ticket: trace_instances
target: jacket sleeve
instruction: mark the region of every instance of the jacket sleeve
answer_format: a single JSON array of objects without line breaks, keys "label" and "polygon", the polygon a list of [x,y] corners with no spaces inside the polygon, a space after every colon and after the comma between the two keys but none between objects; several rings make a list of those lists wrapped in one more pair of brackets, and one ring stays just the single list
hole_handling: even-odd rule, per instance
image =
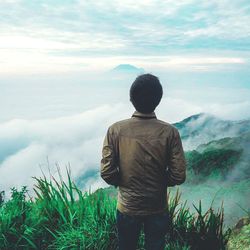
[{"label": "jacket sleeve", "polygon": [[115,139],[113,133],[112,135],[109,127],[103,143],[102,153],[101,168],[101,176],[103,180],[107,183],[111,185],[118,186],[119,180],[119,170],[117,160],[117,155],[115,143]]},{"label": "jacket sleeve", "polygon": [[177,129],[173,129],[173,135],[170,144],[170,154],[167,172],[167,186],[172,186],[179,185],[185,182],[186,176],[186,162],[185,158],[182,144],[181,139],[179,133]]}]

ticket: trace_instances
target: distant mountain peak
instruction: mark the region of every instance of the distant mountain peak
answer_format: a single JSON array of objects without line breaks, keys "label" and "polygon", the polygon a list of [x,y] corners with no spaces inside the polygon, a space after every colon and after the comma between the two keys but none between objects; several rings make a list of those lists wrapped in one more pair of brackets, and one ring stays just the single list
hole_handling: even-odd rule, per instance
[{"label": "distant mountain peak", "polygon": [[189,122],[191,120],[196,120],[202,117],[203,116],[208,116],[208,114],[206,113],[199,113],[194,115],[193,115],[186,118],[181,121],[182,122]]},{"label": "distant mountain peak", "polygon": [[184,147],[189,150],[196,148],[199,144],[205,144],[213,140],[217,140],[228,137],[233,137],[240,136],[243,134],[250,132],[250,120],[246,120],[243,122],[239,121],[235,121],[225,120],[212,114],[206,113],[201,113],[188,117],[181,121],[173,124],[179,131],[184,144]]},{"label": "distant mountain peak", "polygon": [[133,65],[129,64],[120,64],[111,70],[113,71],[111,72],[126,73],[143,73],[146,71],[142,68],[139,68]]},{"label": "distant mountain peak", "polygon": [[201,118],[202,117],[211,117],[209,118],[213,117],[213,116],[207,113],[199,113],[194,115],[193,115],[186,118],[181,121],[174,123],[173,125],[180,129],[181,128],[186,126],[186,124],[192,121],[195,121]]}]

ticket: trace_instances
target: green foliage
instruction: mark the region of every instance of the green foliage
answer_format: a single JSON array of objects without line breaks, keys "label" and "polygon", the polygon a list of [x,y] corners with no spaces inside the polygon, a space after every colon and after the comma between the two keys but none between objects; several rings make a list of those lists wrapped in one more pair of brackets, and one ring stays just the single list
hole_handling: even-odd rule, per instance
[{"label": "green foliage", "polygon": [[250,224],[243,226],[239,231],[233,232],[228,243],[228,250],[249,250],[250,248]]},{"label": "green foliage", "polygon": [[242,150],[224,149],[214,149],[216,150],[212,150],[204,151],[201,153],[195,150],[186,153],[186,157],[188,164],[188,170],[190,171],[197,177],[199,176],[199,178],[195,178],[196,180],[200,181],[204,179],[204,177],[213,176],[223,176],[228,173],[228,171],[232,169],[239,160],[242,154]]},{"label": "green foliage", "polygon": [[[44,176],[41,178],[35,178],[36,182],[35,188],[36,198],[26,200],[27,192],[26,186],[20,192],[13,188],[11,199],[3,203],[0,209],[0,245],[2,250],[13,249],[109,249],[107,250],[117,249],[116,210],[116,199],[104,189],[100,189],[93,193],[85,192],[80,191],[72,180],[68,171],[68,176],[67,183],[60,177],[59,181],[52,177],[48,179]],[[224,249],[231,231],[223,229],[223,208],[216,212],[211,208],[203,214],[200,202],[195,214],[191,213],[186,204],[180,202],[180,193],[178,192],[174,195],[168,194],[169,200],[169,213],[171,220],[169,227],[169,233],[166,239],[166,250]],[[141,233],[139,243],[139,249],[143,249],[144,239],[143,233]]]},{"label": "green foliage", "polygon": [[0,208],[2,206],[4,202],[4,197],[5,193],[6,192],[2,191],[0,193]]},{"label": "green foliage", "polygon": [[189,209],[186,206],[186,202],[181,204],[180,201],[180,195],[178,191],[174,196],[168,195],[169,199],[169,213],[171,220],[169,239],[168,241],[173,242],[178,242],[187,246],[194,250],[205,249],[224,249],[228,241],[230,234],[231,230],[229,229],[225,231],[223,227],[224,227],[223,207],[215,213],[211,206],[204,214],[202,211],[201,201],[198,207],[194,206],[196,214],[191,213]]},{"label": "green foliage", "polygon": [[0,243],[1,249],[15,249],[22,246],[27,245],[32,246],[33,243],[29,244],[29,237],[33,230],[28,226],[26,222],[30,212],[31,208],[31,203],[26,201],[25,200],[25,196],[27,192],[27,188],[23,187],[19,192],[16,188],[12,188],[11,193],[11,199],[5,203],[0,207],[0,232],[1,234],[0,239]]}]

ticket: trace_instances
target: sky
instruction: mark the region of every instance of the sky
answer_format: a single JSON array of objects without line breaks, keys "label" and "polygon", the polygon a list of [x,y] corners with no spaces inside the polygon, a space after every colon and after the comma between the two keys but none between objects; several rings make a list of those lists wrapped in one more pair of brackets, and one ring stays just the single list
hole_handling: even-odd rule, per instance
[{"label": "sky", "polygon": [[1,56],[1,75],[51,73],[105,71],[121,63],[132,63],[150,70],[168,70],[209,71],[231,70],[245,72],[249,67],[249,60],[250,10],[249,1],[245,0],[234,1],[226,0],[183,0],[177,1],[173,0],[159,1],[155,0],[123,1],[114,0],[98,1],[76,0],[36,0],[32,1],[26,0],[0,0],[0,25],[1,38],[0,42]]},{"label": "sky", "polygon": [[[57,161],[62,167],[70,163],[75,177],[84,175],[87,171],[98,169],[102,142],[105,133],[109,125],[118,120],[128,118],[133,112],[128,95],[130,85],[138,73],[121,72],[118,74],[111,70],[121,64],[130,64],[158,76],[164,88],[164,97],[156,111],[159,118],[172,123],[201,112],[210,113],[222,119],[241,120],[250,118],[250,25],[250,2],[246,0],[168,0],[164,1],[152,0],[111,0],[96,1],[78,0],[0,0],[0,142],[1,146],[0,157],[0,174],[1,178],[0,189],[8,189],[14,184],[21,186],[32,182],[30,176],[39,175],[41,168],[46,171],[49,162],[53,169]],[[93,186],[104,185],[99,179]]]}]

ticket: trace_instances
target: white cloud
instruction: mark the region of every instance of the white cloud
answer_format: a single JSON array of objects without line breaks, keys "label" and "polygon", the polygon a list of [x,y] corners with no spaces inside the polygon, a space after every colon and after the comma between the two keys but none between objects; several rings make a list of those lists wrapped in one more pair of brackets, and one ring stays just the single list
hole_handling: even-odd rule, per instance
[{"label": "white cloud", "polygon": [[117,105],[113,107],[105,106],[73,116],[54,119],[27,121],[29,120],[14,120],[0,124],[0,135],[1,141],[5,141],[9,149],[15,149],[15,144],[20,140],[26,140],[27,144],[13,152],[9,155],[5,155],[5,158],[0,165],[0,176],[3,178],[1,182],[0,189],[8,189],[12,186],[31,185],[32,181],[31,176],[37,176],[41,175],[40,166],[47,173],[47,156],[51,164],[52,171],[55,171],[55,162],[64,168],[70,161],[72,168],[73,177],[80,176],[87,170],[92,169],[98,169],[99,165],[101,151],[100,150],[104,136],[109,125],[113,123],[116,119],[122,119],[122,114],[120,114],[121,105]]},{"label": "white cloud", "polygon": [[15,35],[11,36],[6,35],[8,36],[2,36],[0,42],[0,49],[57,49],[55,50],[60,49],[75,48],[67,44],[54,41],[44,40],[46,39],[34,38],[30,37],[21,35]]},{"label": "white cloud", "polygon": [[[58,73],[87,72],[93,72],[98,73],[108,71],[120,64],[133,64],[144,68],[149,71],[156,70],[163,70],[194,71],[198,72],[205,71],[218,71],[229,68],[233,70],[236,65],[242,66],[247,64],[246,59],[242,57],[218,56],[215,55],[209,56],[205,54],[182,55],[160,56],[98,56],[76,55],[68,56],[47,54],[46,50],[42,50],[38,49],[1,49],[1,58],[2,64],[0,70],[0,74],[4,75],[17,74],[45,74]],[[46,41],[43,46],[49,46],[53,44],[46,44]],[[63,44],[59,43],[61,45],[56,49],[60,50],[60,46],[64,46]],[[25,43],[20,45],[25,47]],[[36,47],[35,43],[31,46]]]},{"label": "white cloud", "polygon": [[[195,29],[191,28],[183,33],[191,38],[200,37],[213,37],[218,38],[224,40],[230,39],[234,40],[235,39],[246,38],[250,36],[250,31],[248,23],[250,22],[249,9],[249,5],[248,1],[237,1],[223,0],[219,1],[214,0],[210,1],[205,1],[200,4],[203,6],[203,11],[193,14],[194,20],[200,21],[205,20],[207,26]],[[210,9],[212,11],[207,11]]]},{"label": "white cloud", "polygon": [[18,3],[22,1],[23,0],[0,0],[0,4],[9,4]]},{"label": "white cloud", "polygon": [[43,157],[46,156],[46,145],[38,144],[30,142],[32,143],[26,148],[20,150],[13,155],[11,155],[0,165],[0,169],[1,181],[0,189],[4,189],[9,190],[12,186],[19,187],[26,185],[30,185],[32,180],[31,179],[31,175],[34,176],[41,175],[39,167],[39,161],[43,160]]},{"label": "white cloud", "polygon": [[[112,49],[124,47],[122,40],[115,39],[114,36],[110,37],[105,36],[105,34],[95,34],[97,35],[92,34],[78,33],[77,35],[73,32],[67,32],[63,31],[61,32],[50,30],[45,30],[40,36],[47,34],[47,37],[34,37],[29,35],[17,34],[9,35],[11,34],[4,35],[1,37],[0,44],[0,49],[27,49],[48,50],[66,50],[73,49],[71,50],[79,49],[77,50],[84,49],[108,49],[112,48]],[[54,39],[49,38],[52,32],[53,32]],[[63,39],[57,39],[56,36],[63,36]]]},{"label": "white cloud", "polygon": [[[81,1],[56,3],[48,2],[37,2],[33,4],[23,1],[9,1],[0,1],[0,15],[2,16],[0,29],[1,69],[1,74],[20,74],[51,73],[87,70],[106,69],[115,56],[120,57],[127,61],[134,57],[143,64],[151,64],[148,60],[144,63],[142,55],[163,55],[176,54],[166,62],[163,58],[159,58],[159,62],[154,62],[153,67],[167,67],[175,69],[177,65],[181,70],[202,71],[213,71],[212,64],[240,64],[247,61],[247,56],[243,55],[240,59],[231,52],[241,47],[245,49],[247,43],[238,38],[246,38],[250,36],[249,24],[249,16],[246,2],[236,3],[229,1],[204,1],[198,4],[196,0],[169,1],[117,1],[119,0],[105,2],[95,1]],[[204,44],[210,49],[214,47],[232,49],[224,58],[211,57],[211,52],[203,48]],[[189,50],[190,46],[194,48],[203,49],[202,54],[203,58],[197,58],[185,55],[180,49]],[[215,45],[211,39],[215,37],[220,39]],[[194,39],[205,38],[202,42]],[[183,54],[184,58],[178,57],[179,54]],[[197,26],[197,20],[201,24]],[[85,63],[89,66],[85,69]],[[194,5],[199,7],[193,9]]]},{"label": "white cloud", "polygon": [[[113,122],[130,117],[131,111],[124,103],[111,106],[103,106],[72,116],[63,117],[54,119],[34,120],[21,120],[17,119],[6,122],[0,124],[0,141],[10,150],[3,157],[0,167],[0,172],[1,180],[0,189],[8,190],[10,187],[15,186],[19,187],[23,185],[31,186],[33,182],[31,176],[39,176],[42,174],[40,168],[46,173],[48,172],[47,156],[49,160],[52,174],[56,172],[56,163],[60,165],[63,170],[70,162],[73,178],[79,177],[90,170],[99,170],[102,142],[107,129]],[[207,112],[214,114],[225,119],[234,118],[240,119],[250,117],[250,102],[234,104],[212,104],[199,106],[190,102],[175,98],[168,97],[163,99],[161,105],[156,111],[158,118],[173,123],[196,113]],[[96,177],[88,179],[88,184],[95,188],[106,184],[98,178],[95,183]],[[24,142],[17,149],[16,143]],[[63,175],[67,173],[64,170]]]},{"label": "white cloud", "polygon": [[209,110],[209,112],[215,115],[224,119],[241,120],[241,119],[250,118],[250,102],[248,101],[242,101],[244,102],[236,103],[220,104],[214,103],[207,105],[204,106],[204,110]]},{"label": "white cloud", "polygon": [[171,122],[176,122],[181,120],[191,115],[203,112],[203,108],[189,102],[182,99],[169,97],[167,97],[162,99],[161,103],[157,109],[159,113],[159,118]]}]

